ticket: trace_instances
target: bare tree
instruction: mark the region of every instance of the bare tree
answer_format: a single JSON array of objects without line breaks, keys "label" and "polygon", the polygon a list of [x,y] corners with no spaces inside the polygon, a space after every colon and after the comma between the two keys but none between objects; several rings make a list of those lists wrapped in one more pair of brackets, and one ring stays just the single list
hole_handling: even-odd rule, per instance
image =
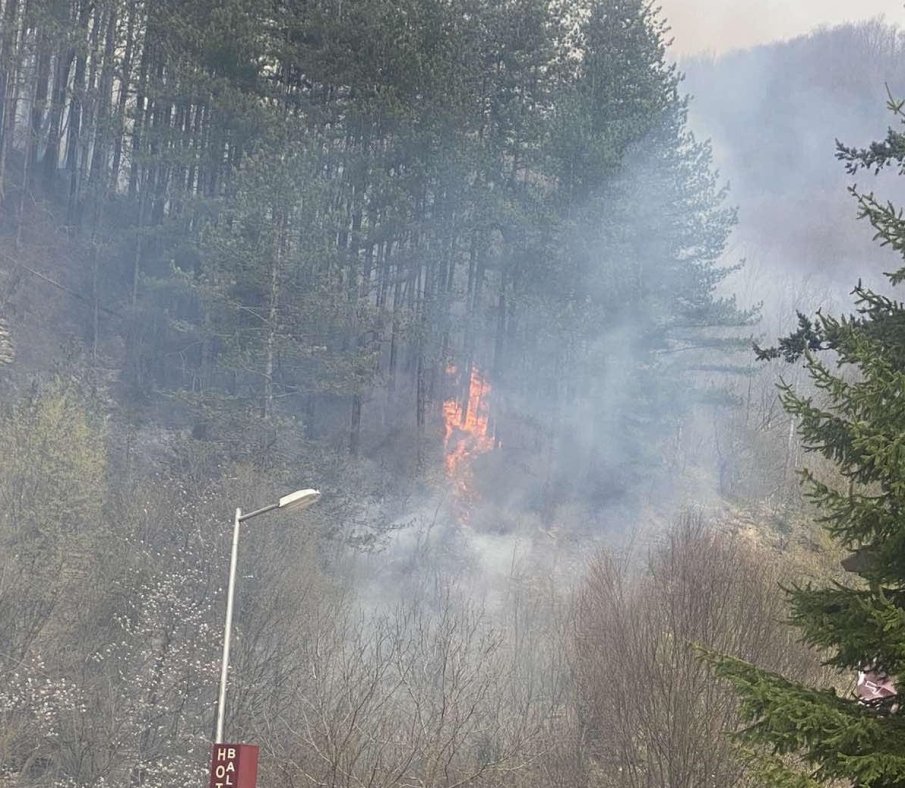
[{"label": "bare tree", "polygon": [[695,643],[738,655],[757,664],[799,676],[819,669],[819,659],[796,642],[784,622],[783,598],[777,587],[778,573],[767,557],[741,541],[707,528],[700,517],[687,514],[652,553],[646,571],[637,577],[604,552],[596,557],[578,597],[575,636],[578,705],[584,742],[599,771],[595,784],[631,788],[696,788],[746,785],[742,760],[725,735],[737,727],[735,700],[712,677],[693,651]]}]

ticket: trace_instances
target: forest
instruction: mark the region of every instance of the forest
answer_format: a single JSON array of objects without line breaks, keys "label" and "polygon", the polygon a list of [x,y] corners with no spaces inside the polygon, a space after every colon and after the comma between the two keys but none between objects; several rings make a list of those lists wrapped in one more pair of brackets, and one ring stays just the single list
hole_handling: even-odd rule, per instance
[{"label": "forest", "polygon": [[[905,671],[904,579],[898,565],[905,352],[900,305],[860,284],[898,285],[905,227],[892,203],[905,152],[895,80],[905,57],[905,34],[879,21],[820,31],[794,41],[680,67],[672,56],[668,19],[647,0],[0,0],[0,786],[12,788],[176,788],[206,781],[214,732],[232,519],[300,488],[319,488],[323,498],[304,512],[273,512],[242,525],[225,740],[259,745],[261,788],[493,788],[693,788],[905,785],[905,743],[894,708],[861,705],[852,694],[859,670]],[[856,579],[838,563],[851,549],[877,555]],[[810,584],[852,587],[851,598],[807,596]],[[884,195],[845,187],[879,172]],[[737,246],[763,237],[762,257],[748,262]],[[818,126],[828,149],[800,141],[807,124]],[[769,105],[784,120],[754,133]]]}]

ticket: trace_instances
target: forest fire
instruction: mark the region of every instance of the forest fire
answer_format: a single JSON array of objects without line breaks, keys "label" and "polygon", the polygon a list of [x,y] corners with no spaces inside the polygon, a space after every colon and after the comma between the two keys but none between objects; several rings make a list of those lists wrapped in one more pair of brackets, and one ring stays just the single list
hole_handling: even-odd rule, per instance
[{"label": "forest fire", "polygon": [[[494,448],[494,442],[489,429],[489,402],[490,386],[477,368],[473,366],[470,373],[467,398],[463,404],[457,396],[444,401],[443,412],[445,431],[445,467],[447,478],[454,482],[457,493],[465,499],[473,496],[473,473],[469,462],[476,456],[488,452]],[[446,369],[450,377],[457,374],[457,367],[451,366]]]}]

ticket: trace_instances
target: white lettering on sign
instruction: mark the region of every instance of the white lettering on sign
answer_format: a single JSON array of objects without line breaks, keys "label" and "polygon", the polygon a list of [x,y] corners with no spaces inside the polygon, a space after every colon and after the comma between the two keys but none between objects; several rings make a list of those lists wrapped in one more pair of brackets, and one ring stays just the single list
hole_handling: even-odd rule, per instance
[{"label": "white lettering on sign", "polygon": [[215,773],[215,777],[218,779],[222,779],[227,778],[226,786],[234,784],[228,780],[231,774],[236,772],[236,764],[233,762],[228,762],[225,766],[221,764],[216,766]]},{"label": "white lettering on sign", "polygon": [[242,751],[240,746],[214,745],[211,771],[210,788],[237,788],[238,782],[238,773],[239,761]]}]

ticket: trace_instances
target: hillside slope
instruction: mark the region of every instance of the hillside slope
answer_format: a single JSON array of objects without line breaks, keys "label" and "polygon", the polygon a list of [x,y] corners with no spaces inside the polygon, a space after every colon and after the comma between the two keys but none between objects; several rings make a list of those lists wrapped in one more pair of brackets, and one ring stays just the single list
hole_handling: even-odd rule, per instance
[{"label": "hillside slope", "polygon": [[[905,95],[905,76],[900,68],[905,50],[905,34],[877,19],[867,23],[822,29],[790,41],[730,53],[718,58],[694,59],[680,64],[686,75],[685,87],[693,97],[689,117],[697,133],[712,139],[715,159],[731,188],[731,200],[739,206],[739,221],[731,254],[746,259],[757,278],[758,298],[768,299],[789,289],[790,280],[813,301],[840,300],[866,268],[878,274],[894,260],[872,245],[869,225],[857,221],[854,203],[846,191],[852,180],[835,157],[836,140],[860,146],[883,137],[893,118],[885,107],[888,98],[886,85],[893,96]],[[893,202],[901,198],[902,188],[890,176],[868,185]]]}]

